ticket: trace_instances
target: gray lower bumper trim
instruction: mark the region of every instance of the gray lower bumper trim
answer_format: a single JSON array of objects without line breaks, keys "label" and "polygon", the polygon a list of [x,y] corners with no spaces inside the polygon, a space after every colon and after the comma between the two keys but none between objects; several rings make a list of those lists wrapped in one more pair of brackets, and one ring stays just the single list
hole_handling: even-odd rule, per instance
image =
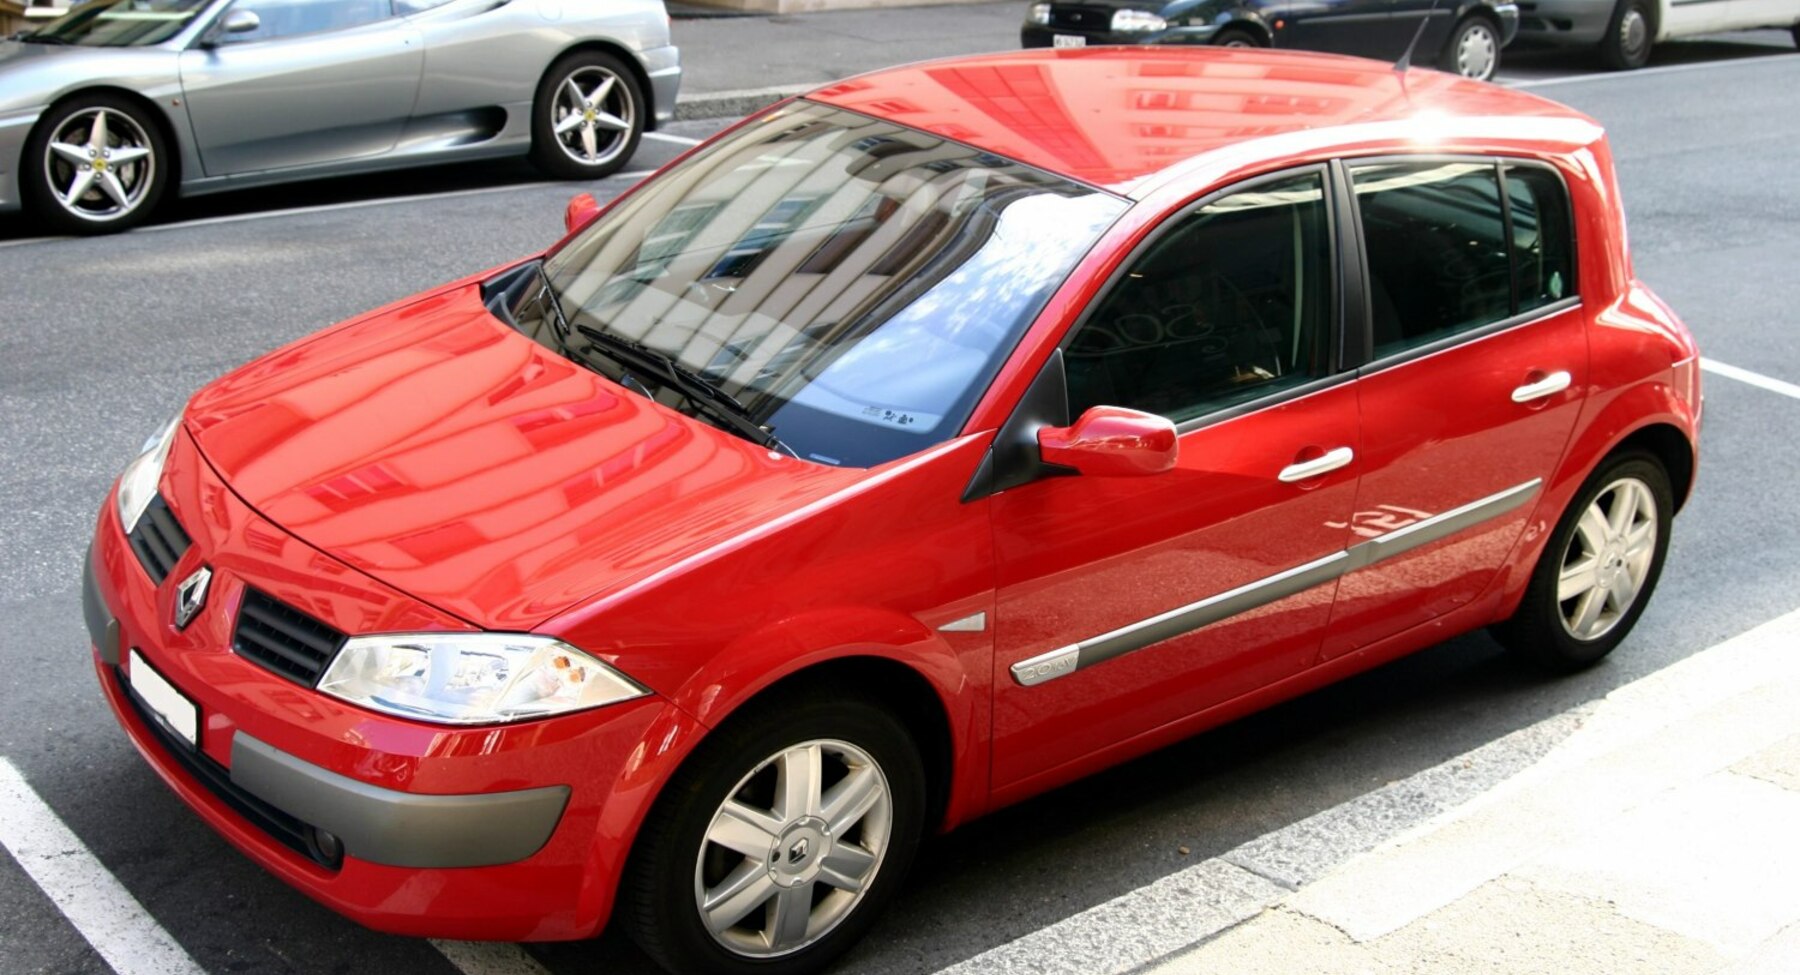
[{"label": "gray lower bumper trim", "polygon": [[439,868],[488,866],[520,861],[543,847],[559,821],[570,794],[567,785],[476,795],[420,795],[381,788],[312,765],[239,731],[232,740],[231,780],[234,784],[295,817],[338,836],[349,856],[375,863],[404,867]]},{"label": "gray lower bumper trim", "polygon": [[120,628],[100,592],[97,578],[93,566],[93,554],[91,546],[84,560],[82,598],[83,613],[91,644],[96,648],[103,663],[116,667],[120,661]]}]

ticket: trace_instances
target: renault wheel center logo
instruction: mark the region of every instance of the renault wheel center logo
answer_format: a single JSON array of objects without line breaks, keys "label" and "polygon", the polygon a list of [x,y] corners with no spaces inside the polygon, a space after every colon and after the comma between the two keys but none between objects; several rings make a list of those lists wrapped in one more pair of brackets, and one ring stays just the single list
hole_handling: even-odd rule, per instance
[{"label": "renault wheel center logo", "polygon": [[208,567],[202,566],[177,586],[174,610],[174,624],[178,630],[186,627],[204,605],[212,573]]}]

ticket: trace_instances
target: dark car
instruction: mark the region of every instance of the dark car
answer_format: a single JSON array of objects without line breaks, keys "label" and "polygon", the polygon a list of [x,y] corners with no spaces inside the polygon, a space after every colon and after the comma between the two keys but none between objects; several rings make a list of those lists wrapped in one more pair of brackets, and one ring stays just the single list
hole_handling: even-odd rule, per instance
[{"label": "dark car", "polygon": [[1205,44],[1232,47],[1276,47],[1343,53],[1390,60],[1398,59],[1424,21],[1426,25],[1412,56],[1416,63],[1435,63],[1446,71],[1481,80],[1491,80],[1498,68],[1501,49],[1517,34],[1519,7],[1509,0],[1177,0],[1164,4],[1143,0],[1086,0],[1078,3],[1040,2],[1030,5],[1021,33],[1024,47],[1083,47],[1092,45]]}]

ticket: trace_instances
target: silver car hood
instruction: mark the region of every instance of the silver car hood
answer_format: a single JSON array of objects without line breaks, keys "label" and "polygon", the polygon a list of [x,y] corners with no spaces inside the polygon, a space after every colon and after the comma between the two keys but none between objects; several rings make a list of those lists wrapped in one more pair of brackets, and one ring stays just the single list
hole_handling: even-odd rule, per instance
[{"label": "silver car hood", "polygon": [[131,48],[66,46],[0,41],[0,115],[44,107],[68,91],[100,85],[111,85],[138,91],[153,99],[179,93],[179,52],[172,47],[152,46]]}]

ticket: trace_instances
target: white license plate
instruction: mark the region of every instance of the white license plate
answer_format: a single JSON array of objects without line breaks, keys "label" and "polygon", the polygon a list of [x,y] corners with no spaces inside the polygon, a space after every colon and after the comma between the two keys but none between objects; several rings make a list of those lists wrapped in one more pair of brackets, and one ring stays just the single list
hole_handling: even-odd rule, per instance
[{"label": "white license plate", "polygon": [[194,746],[198,745],[198,707],[177,690],[142,658],[134,648],[129,653],[128,679],[131,689],[168,728]]},{"label": "white license plate", "polygon": [[1087,38],[1081,35],[1071,35],[1055,34],[1053,38],[1053,48],[1080,48],[1086,46]]}]

